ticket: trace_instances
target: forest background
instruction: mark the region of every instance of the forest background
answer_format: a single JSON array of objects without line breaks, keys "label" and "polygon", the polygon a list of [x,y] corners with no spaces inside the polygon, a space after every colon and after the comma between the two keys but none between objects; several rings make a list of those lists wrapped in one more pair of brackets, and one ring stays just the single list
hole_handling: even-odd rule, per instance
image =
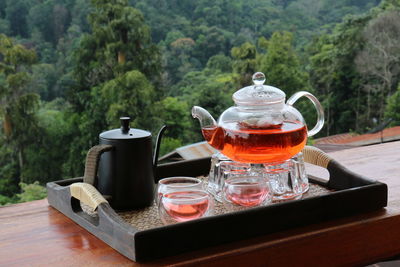
[{"label": "forest background", "polygon": [[[49,181],[82,175],[87,150],[98,142],[98,136],[102,131],[119,127],[119,117],[129,115],[132,119],[131,126],[155,132],[163,124],[170,126],[162,143],[161,154],[168,152],[179,146],[202,140],[198,123],[190,117],[190,106],[197,105],[207,108],[215,117],[232,104],[231,96],[237,89],[251,84],[251,75],[259,70],[266,74],[268,84],[281,88],[289,96],[297,91],[306,90],[316,95],[325,107],[326,123],[319,137],[345,132],[363,133],[387,121],[400,126],[400,0],[197,0],[1,0],[0,8],[0,205],[37,199],[45,196],[44,184]],[[299,103],[298,107],[311,125],[315,120],[310,103]]]}]

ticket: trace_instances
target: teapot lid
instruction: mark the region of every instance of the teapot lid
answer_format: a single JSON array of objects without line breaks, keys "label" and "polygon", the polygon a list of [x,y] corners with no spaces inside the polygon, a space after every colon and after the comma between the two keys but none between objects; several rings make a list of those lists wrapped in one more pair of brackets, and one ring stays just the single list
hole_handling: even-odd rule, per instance
[{"label": "teapot lid", "polygon": [[276,104],[284,101],[286,96],[283,91],[275,87],[267,85],[263,85],[266,79],[265,76],[262,72],[256,72],[252,77],[254,85],[248,86],[243,88],[239,90],[233,94],[233,99],[237,105],[245,105],[249,106],[254,105],[258,106],[261,105]]},{"label": "teapot lid", "polygon": [[107,131],[100,134],[100,138],[103,139],[113,140],[134,139],[146,138],[151,137],[151,133],[147,131],[139,129],[130,128],[129,123],[130,125],[130,117],[122,117],[120,118],[121,122],[121,128]]}]

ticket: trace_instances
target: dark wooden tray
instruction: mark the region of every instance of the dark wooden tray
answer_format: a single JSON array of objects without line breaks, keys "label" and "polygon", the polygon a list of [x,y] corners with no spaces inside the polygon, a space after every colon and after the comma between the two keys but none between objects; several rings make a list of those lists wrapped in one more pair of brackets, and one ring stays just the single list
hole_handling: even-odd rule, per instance
[{"label": "dark wooden tray", "polygon": [[[182,223],[143,230],[138,230],[123,220],[110,206],[106,201],[97,206],[97,216],[91,216],[82,210],[79,200],[71,196],[70,185],[74,183],[83,181],[82,177],[47,183],[49,204],[67,216],[81,226],[130,259],[136,261],[145,261],[177,254],[220,244],[267,234],[297,227],[384,208],[387,204],[387,184],[365,178],[350,171],[321,151],[312,148],[308,153],[304,153],[306,161],[326,168],[330,174],[329,181],[323,182],[310,176],[310,183],[316,183],[335,191],[327,194],[305,199],[296,200],[204,218]],[[157,167],[158,178],[180,175],[200,176],[208,173],[210,165],[210,157],[202,159],[165,164]]]}]

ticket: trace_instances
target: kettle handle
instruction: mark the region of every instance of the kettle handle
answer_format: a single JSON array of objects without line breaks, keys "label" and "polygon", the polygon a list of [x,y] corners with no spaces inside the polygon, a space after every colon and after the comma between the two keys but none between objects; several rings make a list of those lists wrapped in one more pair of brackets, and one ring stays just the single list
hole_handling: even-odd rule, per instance
[{"label": "kettle handle", "polygon": [[299,91],[293,95],[287,100],[286,104],[293,106],[294,103],[300,98],[304,96],[308,98],[313,104],[317,111],[317,122],[313,129],[309,131],[308,132],[308,137],[310,137],[318,133],[322,128],[324,124],[324,113],[322,105],[320,103],[316,97],[310,93],[305,91]]},{"label": "kettle handle", "polygon": [[84,183],[89,183],[87,184],[95,185],[95,181],[97,177],[98,167],[101,155],[105,152],[109,151],[113,149],[113,145],[96,145],[89,150],[86,157],[85,168],[83,180]]},{"label": "kettle handle", "polygon": [[162,136],[164,132],[167,128],[166,124],[165,126],[164,124],[159,131],[157,137],[154,154],[153,159],[153,167],[154,179],[156,176],[156,172],[158,160],[159,153],[161,142]]}]

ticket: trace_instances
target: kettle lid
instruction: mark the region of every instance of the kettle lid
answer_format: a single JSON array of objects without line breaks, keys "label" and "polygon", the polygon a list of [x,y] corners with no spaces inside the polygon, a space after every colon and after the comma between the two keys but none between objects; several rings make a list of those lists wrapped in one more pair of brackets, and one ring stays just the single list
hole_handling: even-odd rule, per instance
[{"label": "kettle lid", "polygon": [[253,105],[257,106],[262,105],[274,104],[279,103],[284,101],[286,96],[284,92],[277,88],[272,86],[264,85],[265,79],[266,81],[265,75],[261,72],[256,72],[252,77],[254,85],[248,86],[243,88],[239,90],[233,94],[233,99],[236,104],[249,106]]},{"label": "kettle lid", "polygon": [[100,134],[100,138],[105,139],[113,140],[128,139],[137,139],[151,137],[151,133],[147,131],[139,129],[130,128],[130,117],[122,117],[120,118],[121,122],[121,128],[112,130],[106,131]]}]

